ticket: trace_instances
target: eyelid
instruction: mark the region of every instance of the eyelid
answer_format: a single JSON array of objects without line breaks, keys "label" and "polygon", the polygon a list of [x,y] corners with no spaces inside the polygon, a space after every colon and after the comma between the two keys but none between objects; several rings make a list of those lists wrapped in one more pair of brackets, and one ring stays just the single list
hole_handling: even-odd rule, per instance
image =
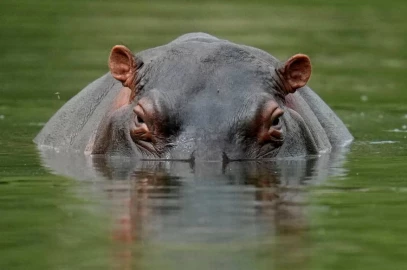
[{"label": "eyelid", "polygon": [[141,116],[145,116],[145,112],[143,107],[139,104],[137,104],[133,109],[134,113],[137,115]]},{"label": "eyelid", "polygon": [[273,120],[276,119],[281,118],[279,117],[283,116],[284,112],[285,111],[280,108],[278,106],[274,111],[273,109],[273,113],[272,111],[271,117]]}]

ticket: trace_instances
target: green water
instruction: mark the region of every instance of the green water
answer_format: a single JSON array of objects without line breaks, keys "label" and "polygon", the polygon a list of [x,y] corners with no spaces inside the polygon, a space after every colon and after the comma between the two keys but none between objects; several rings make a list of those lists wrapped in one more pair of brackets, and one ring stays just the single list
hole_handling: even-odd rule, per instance
[{"label": "green water", "polygon": [[[44,1],[8,0],[0,3],[0,269],[334,269],[405,269],[407,265],[407,165],[407,98],[405,69],[407,65],[407,1],[321,1],[192,1],[102,1]],[[339,115],[349,127],[356,140],[341,162],[303,161],[291,164],[276,164],[283,171],[262,173],[252,168],[229,167],[226,173],[216,166],[190,168],[183,164],[153,164],[117,167],[115,162],[106,164],[96,160],[73,161],[68,158],[56,176],[41,158],[32,140],[50,116],[70,98],[87,84],[107,71],[107,58],[112,45],[123,43],[137,51],[165,43],[184,33],[195,31],[208,32],[219,37],[261,48],[283,60],[298,52],[309,54],[314,65],[310,85]],[[283,173],[284,167],[287,171],[308,168],[314,175],[297,173],[306,183],[289,184],[290,177]],[[86,164],[92,171],[70,175],[80,164]]]}]

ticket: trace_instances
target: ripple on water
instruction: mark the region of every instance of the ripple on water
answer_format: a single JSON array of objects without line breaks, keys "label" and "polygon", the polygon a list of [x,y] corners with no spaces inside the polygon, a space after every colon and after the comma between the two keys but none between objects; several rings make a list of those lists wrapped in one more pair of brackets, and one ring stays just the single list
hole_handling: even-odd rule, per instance
[{"label": "ripple on water", "polygon": [[393,141],[390,140],[386,141],[374,141],[368,142],[371,144],[392,144],[399,143],[399,141]]}]

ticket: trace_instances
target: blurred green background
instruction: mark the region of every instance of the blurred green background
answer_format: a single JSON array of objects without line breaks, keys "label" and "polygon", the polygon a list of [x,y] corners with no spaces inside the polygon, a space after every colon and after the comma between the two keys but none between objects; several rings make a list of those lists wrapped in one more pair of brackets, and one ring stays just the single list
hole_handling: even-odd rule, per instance
[{"label": "blurred green background", "polygon": [[[126,1],[68,0],[50,1],[5,0],[0,2],[0,185],[0,244],[0,269],[74,269],[103,266],[103,252],[96,248],[103,246],[100,232],[106,229],[94,220],[103,220],[103,215],[83,211],[83,203],[71,194],[73,181],[52,175],[41,166],[32,140],[43,124],[70,98],[90,82],[107,72],[107,60],[111,47],[117,44],[125,44],[136,52],[166,43],[187,32],[206,32],[221,38],[261,48],[283,60],[298,52],[309,54],[313,64],[313,74],[309,84],[340,116],[349,127],[356,139],[346,165],[348,175],[340,179],[331,179],[321,186],[311,189],[311,227],[306,237],[313,248],[309,251],[312,260],[306,266],[282,260],[274,268],[285,269],[302,268],[309,269],[405,269],[407,265],[407,218],[405,211],[407,204],[406,134],[407,124],[407,78],[405,74],[407,63],[407,2],[403,0],[386,1],[362,0],[302,1],[298,0],[252,1]],[[72,241],[86,241],[86,249],[94,251],[85,255],[94,258],[74,268],[62,267],[67,260],[74,261],[85,256],[69,248],[72,243],[61,242],[57,232],[69,235]],[[74,228],[85,224],[93,234],[77,233]],[[69,201],[72,209],[68,211],[63,207]],[[72,212],[83,219],[71,219]],[[97,205],[97,198],[86,203]],[[53,257],[43,262],[43,256]],[[266,269],[268,264],[257,266]]]}]

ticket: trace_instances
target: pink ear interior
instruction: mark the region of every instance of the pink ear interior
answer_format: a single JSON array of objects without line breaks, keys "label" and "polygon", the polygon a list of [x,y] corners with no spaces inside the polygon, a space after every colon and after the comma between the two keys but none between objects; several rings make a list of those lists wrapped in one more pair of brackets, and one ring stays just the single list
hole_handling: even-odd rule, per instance
[{"label": "pink ear interior", "polygon": [[303,54],[296,54],[287,61],[284,66],[284,77],[286,81],[291,88],[288,92],[294,93],[297,89],[306,85],[311,75],[311,62],[308,56]]},{"label": "pink ear interior", "polygon": [[125,84],[127,80],[135,74],[135,61],[132,52],[126,47],[122,45],[117,45],[112,48],[109,60],[109,66],[111,73],[113,77]]}]

